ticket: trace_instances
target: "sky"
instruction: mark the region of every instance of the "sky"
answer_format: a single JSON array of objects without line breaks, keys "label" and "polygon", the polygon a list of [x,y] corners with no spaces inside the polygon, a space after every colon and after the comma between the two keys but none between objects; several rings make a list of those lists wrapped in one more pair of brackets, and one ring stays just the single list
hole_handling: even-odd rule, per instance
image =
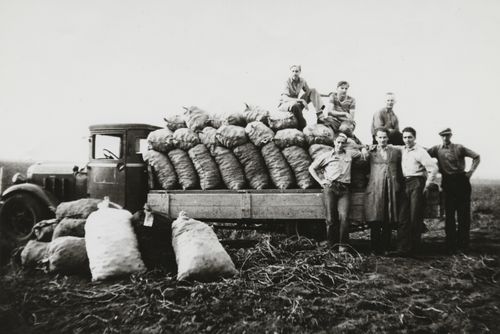
[{"label": "sky", "polygon": [[348,80],[351,86],[349,92],[357,101],[357,136],[364,142],[370,142],[370,126],[373,113],[384,106],[385,92],[394,92],[397,101],[394,108],[402,126],[413,126],[417,131],[417,142],[425,147],[440,143],[439,130],[450,126],[454,133],[452,140],[465,145],[481,155],[481,163],[474,177],[500,179],[500,159],[494,134],[498,132],[500,84],[500,2],[495,0],[411,1],[401,0],[353,1],[239,1],[139,1],[105,0],[94,1],[48,0],[44,1],[24,0],[14,1],[0,0],[0,158],[18,159],[87,161],[88,125],[102,123],[147,123],[162,126],[165,115],[182,111],[182,106],[195,105],[210,112],[242,111],[245,102],[256,104],[271,110],[275,110],[291,64],[302,64],[302,75],[310,85],[324,94],[335,90],[337,81]]}]

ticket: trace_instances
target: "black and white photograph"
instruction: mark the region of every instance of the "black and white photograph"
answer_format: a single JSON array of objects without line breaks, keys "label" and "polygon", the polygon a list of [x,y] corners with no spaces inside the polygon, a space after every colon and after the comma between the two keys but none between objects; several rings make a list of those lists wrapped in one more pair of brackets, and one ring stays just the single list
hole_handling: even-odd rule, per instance
[{"label": "black and white photograph", "polygon": [[500,2],[495,0],[265,1],[222,0],[70,1],[0,0],[0,334],[54,333],[278,333],[498,333],[500,326],[500,155],[495,137],[500,125]]}]

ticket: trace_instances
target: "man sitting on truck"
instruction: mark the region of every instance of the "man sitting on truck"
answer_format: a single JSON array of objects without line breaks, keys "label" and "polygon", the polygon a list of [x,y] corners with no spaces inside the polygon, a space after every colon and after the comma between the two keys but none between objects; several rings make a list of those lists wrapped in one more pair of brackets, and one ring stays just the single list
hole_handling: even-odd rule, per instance
[{"label": "man sitting on truck", "polygon": [[[279,110],[292,112],[296,117],[298,121],[298,129],[302,131],[307,124],[302,112],[304,109],[308,110],[308,104],[312,103],[317,112],[320,112],[324,107],[320,94],[314,88],[310,88],[305,80],[300,77],[301,71],[301,65],[290,65],[291,75],[286,81],[281,95],[281,99],[278,108]],[[299,94],[303,91],[305,92],[299,97]]]},{"label": "man sitting on truck", "polygon": [[318,113],[318,122],[320,123],[329,116],[331,116],[328,123],[335,132],[340,131],[341,126],[350,128],[350,132],[354,131],[355,125],[354,119],[356,102],[354,98],[348,95],[347,92],[350,86],[347,81],[338,81],[336,92],[331,93],[328,106],[323,110],[323,114]]},{"label": "man sitting on truck", "polygon": [[349,222],[348,218],[350,199],[349,187],[351,179],[351,164],[353,159],[366,157],[367,152],[364,148],[361,152],[357,150],[350,150],[346,151],[344,146],[348,138],[344,133],[340,133],[335,140],[335,145],[334,149],[323,154],[313,161],[309,168],[309,172],[319,184],[323,187],[324,203],[326,211],[326,221],[327,241],[331,246],[339,244],[339,251],[344,252],[349,241]]}]

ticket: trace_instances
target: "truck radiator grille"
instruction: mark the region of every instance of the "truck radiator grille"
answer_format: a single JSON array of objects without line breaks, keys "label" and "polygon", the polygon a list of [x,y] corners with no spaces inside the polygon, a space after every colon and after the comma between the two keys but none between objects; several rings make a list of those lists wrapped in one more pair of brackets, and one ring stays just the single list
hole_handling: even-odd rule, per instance
[{"label": "truck radiator grille", "polygon": [[43,188],[48,191],[55,195],[56,197],[57,198],[61,200],[66,198],[69,194],[68,195],[69,187],[69,180],[68,180],[64,178],[58,178],[54,176],[50,176],[43,179]]}]

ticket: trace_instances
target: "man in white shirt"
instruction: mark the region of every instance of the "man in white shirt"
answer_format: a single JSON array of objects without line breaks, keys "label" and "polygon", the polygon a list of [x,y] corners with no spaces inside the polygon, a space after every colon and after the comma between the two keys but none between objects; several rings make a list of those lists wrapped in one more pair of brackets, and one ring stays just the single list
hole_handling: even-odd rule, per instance
[{"label": "man in white shirt", "polygon": [[401,202],[400,221],[401,225],[398,230],[398,236],[397,251],[392,255],[401,256],[410,256],[417,252],[420,242],[423,224],[424,202],[424,196],[426,191],[432,186],[436,187],[435,181],[438,170],[437,163],[430,156],[425,149],[416,144],[416,130],[410,127],[406,127],[402,132],[405,145],[402,149],[402,170],[404,178],[404,186],[403,197]]}]

